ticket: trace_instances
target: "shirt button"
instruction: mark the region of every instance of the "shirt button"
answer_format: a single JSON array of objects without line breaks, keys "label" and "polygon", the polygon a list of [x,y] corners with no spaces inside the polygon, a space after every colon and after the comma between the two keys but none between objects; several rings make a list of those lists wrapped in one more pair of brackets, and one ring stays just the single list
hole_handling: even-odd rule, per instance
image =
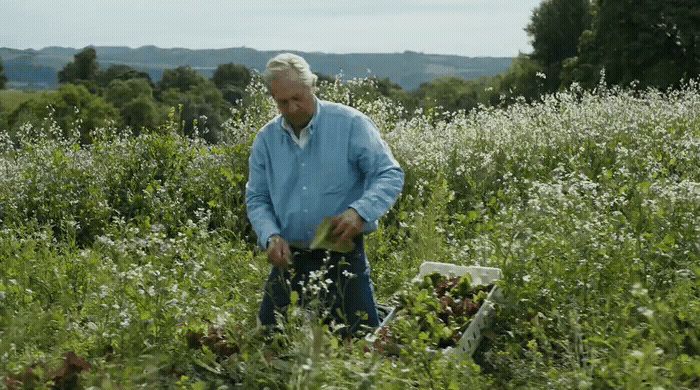
[{"label": "shirt button", "polygon": [[304,167],[307,165],[305,163],[301,163],[301,166]]},{"label": "shirt button", "polygon": [[304,209],[303,211],[304,213],[308,213],[308,209]]},{"label": "shirt button", "polygon": [[307,187],[305,186],[302,187],[303,190],[307,190]]}]

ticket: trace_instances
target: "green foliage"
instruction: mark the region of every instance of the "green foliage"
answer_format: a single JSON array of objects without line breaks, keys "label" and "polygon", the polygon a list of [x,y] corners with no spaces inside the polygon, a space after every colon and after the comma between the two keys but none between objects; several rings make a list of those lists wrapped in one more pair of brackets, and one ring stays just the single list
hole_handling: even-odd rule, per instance
[{"label": "green foliage", "polygon": [[700,38],[697,27],[700,23],[700,14],[694,0],[630,2],[626,0],[547,0],[534,10],[526,31],[532,39],[533,53],[521,54],[514,59],[512,67],[502,75],[503,84],[496,90],[505,97],[508,104],[521,97],[528,101],[570,86],[574,83],[588,90],[596,89],[602,82],[607,86],[620,85],[642,90],[649,87],[660,89],[681,88],[684,82],[698,77],[700,66],[700,47],[697,43]]},{"label": "green foliage", "polygon": [[191,67],[187,66],[174,69],[169,69],[165,71],[163,78],[159,84],[159,98],[165,105],[176,108],[183,134],[190,136],[200,136],[210,142],[214,143],[218,142],[220,128],[222,124],[222,116],[228,113],[231,106],[223,97],[222,93],[210,79],[198,74]]},{"label": "green foliage", "polygon": [[88,85],[93,85],[95,79],[98,71],[99,65],[97,61],[96,50],[92,47],[86,47],[80,52],[74,55],[74,61],[65,65],[63,69],[58,72],[58,79],[60,83],[73,83],[84,82]]},{"label": "green foliage", "polygon": [[214,83],[222,92],[224,99],[233,105],[237,104],[238,101],[242,99],[246,87],[250,82],[252,77],[249,70],[245,66],[229,63],[219,65],[212,76],[212,80]]},{"label": "green foliage", "polygon": [[[388,99],[401,106],[409,112],[413,111],[417,106],[417,99],[414,94],[403,90],[399,85],[393,82],[388,78],[379,79],[375,75],[366,79],[358,80],[346,84],[351,96],[360,97],[362,100],[369,101],[376,99]],[[319,83],[332,84],[336,83],[336,80],[328,77],[319,78]]]},{"label": "green foliage", "polygon": [[236,65],[232,63],[219,65],[212,76],[212,80],[217,87],[221,89],[227,85],[233,85],[244,89],[247,86],[251,79],[250,71],[245,67],[241,65]]},{"label": "green foliage", "polygon": [[[248,151],[255,132],[277,112],[259,77],[252,78],[243,101],[222,124],[217,146],[184,135],[176,108],[158,131],[126,136],[108,126],[96,128],[89,146],[57,125],[58,108],[35,126],[18,127],[14,142],[3,136],[0,154],[0,376],[18,378],[32,368],[39,388],[51,387],[48,376],[60,363],[63,352],[73,351],[93,365],[77,378],[84,388],[322,388],[506,388],[695,388],[699,380],[700,298],[698,294],[700,233],[700,89],[694,81],[673,92],[573,88],[526,103],[515,101],[506,107],[454,112],[423,111],[407,117],[392,101],[367,93],[355,96],[350,89],[365,90],[373,81],[320,83],[319,94],[334,101],[349,102],[371,116],[407,174],[402,196],[366,241],[378,301],[391,302],[425,260],[499,267],[505,275],[500,283],[505,298],[484,345],[472,360],[434,351],[432,335],[420,326],[435,319],[426,308],[436,302],[420,296],[425,315],[395,320],[392,333],[378,334],[379,344],[365,339],[343,340],[305,311],[291,306],[282,330],[271,335],[255,323],[268,263],[257,248],[245,215],[244,197]],[[66,86],[61,95],[94,98],[84,87]],[[406,340],[399,348],[392,347],[392,340]],[[58,94],[46,94],[46,101],[56,101]],[[205,334],[227,344],[210,343]]]},{"label": "green foliage", "polygon": [[42,93],[38,91],[30,91],[20,90],[8,89],[0,91],[0,103],[6,110],[10,112],[15,110],[19,105],[26,101],[36,97]]},{"label": "green foliage", "polygon": [[114,80],[120,80],[125,81],[135,79],[145,79],[153,90],[154,84],[149,75],[145,72],[138,71],[127,65],[119,64],[115,64],[104,70],[98,70],[96,76],[96,82],[98,87],[105,88]]},{"label": "green foliage", "polygon": [[139,78],[125,80],[115,79],[110,82],[104,94],[105,99],[116,107],[121,109],[130,101],[141,96],[149,98],[153,98],[153,90],[147,80]]},{"label": "green foliage", "polygon": [[529,23],[525,29],[532,41],[533,53],[520,53],[507,71],[494,76],[468,80],[455,76],[438,77],[422,85],[411,93],[413,101],[404,99],[400,94],[392,97],[411,111],[416,107],[427,109],[440,108],[444,111],[471,110],[481,105],[498,107],[511,104],[522,99],[530,103],[547,94],[568,88],[574,83],[588,90],[593,90],[602,83],[608,86],[620,85],[641,90],[650,87],[663,90],[681,88],[683,83],[700,76],[700,34],[697,27],[700,23],[700,13],[695,0],[665,1],[646,0],[639,2],[624,0],[546,0],[534,9]]},{"label": "green foliage", "polygon": [[417,92],[421,107],[425,109],[435,108],[439,108],[444,111],[471,110],[477,107],[478,103],[477,96],[477,90],[473,82],[457,76],[447,76],[434,79],[428,83],[421,84]]},{"label": "green foliage", "polygon": [[534,10],[530,22],[525,30],[532,39],[533,52],[528,56],[542,66],[542,70],[545,76],[543,93],[549,93],[558,90],[561,83],[560,75],[564,61],[569,58],[577,56],[578,52],[579,38],[582,32],[590,28],[592,17],[590,0],[546,0],[541,3],[539,7]]},{"label": "green foliage", "polygon": [[232,105],[238,105],[243,99],[245,95],[245,88],[242,88],[231,85],[226,85],[221,91],[223,99]]},{"label": "green foliage", "polygon": [[166,69],[163,74],[162,78],[158,84],[158,89],[161,91],[167,91],[171,89],[175,89],[182,93],[186,92],[196,86],[206,82],[206,77],[199,74],[189,66],[182,66],[174,69]]},{"label": "green foliage", "polygon": [[101,97],[91,94],[84,85],[63,84],[56,92],[45,93],[39,98],[25,101],[9,115],[8,120],[9,136],[16,142],[31,142],[35,139],[54,136],[69,137],[75,136],[83,144],[90,143],[94,131],[116,124],[119,118],[118,111]]},{"label": "green foliage", "polygon": [[315,71],[312,72],[318,77],[316,82],[321,83],[323,82],[327,83],[331,83],[335,82],[335,77]]},{"label": "green foliage", "polygon": [[[612,85],[629,85],[633,83],[639,88],[653,87],[663,89],[671,87],[676,88],[685,80],[697,77],[700,61],[700,49],[697,42],[700,37],[697,27],[700,23],[700,14],[696,2],[691,0],[673,1],[657,1],[647,0],[633,3],[634,12],[630,12],[630,2],[620,0],[596,1],[597,10],[593,24],[592,33],[588,34],[579,49],[580,55],[577,66],[585,68],[574,78],[590,85],[596,82],[598,72],[585,69],[591,67],[599,71],[604,68],[606,81]],[[594,80],[588,79],[584,76],[594,76]]]},{"label": "green foliage", "polygon": [[406,330],[405,325],[409,325],[408,329],[418,329],[420,333],[417,337],[434,349],[445,349],[451,347],[456,347],[491,290],[488,286],[470,286],[471,281],[469,274],[453,277],[449,277],[436,272],[432,274],[423,276],[422,281],[416,281],[407,285],[396,294],[397,306],[396,321],[405,323],[394,326],[394,321],[382,327],[378,332],[382,335],[391,334],[390,338],[380,338],[380,343],[377,347],[383,347],[385,353],[395,354],[401,352],[394,350],[404,344],[411,343],[414,337],[406,338],[403,334]]},{"label": "green foliage", "polygon": [[499,89],[502,91],[504,103],[511,104],[519,100],[532,101],[537,99],[545,93],[544,83],[546,80],[546,76],[542,71],[542,66],[532,59],[527,55],[521,54],[513,60],[513,64],[509,70],[504,74],[501,80],[501,84]]},{"label": "green foliage", "polygon": [[139,134],[142,128],[154,129],[162,122],[161,113],[163,110],[158,107],[153,98],[153,90],[148,80],[143,78],[132,78],[124,80],[120,79],[115,79],[110,82],[104,94],[105,99],[119,109],[123,123],[133,129],[135,134]]},{"label": "green foliage", "polygon": [[3,73],[4,68],[3,64],[0,58],[0,90],[5,88],[7,80],[8,80],[6,75]]},{"label": "green foliage", "polygon": [[133,133],[137,135],[141,133],[141,129],[156,129],[162,122],[162,110],[153,99],[146,95],[141,95],[132,99],[121,108],[121,117],[125,125],[132,129]]},{"label": "green foliage", "polygon": [[325,249],[338,252],[349,252],[356,246],[351,242],[337,242],[338,235],[334,236],[332,235],[333,227],[333,223],[331,217],[326,217],[321,220],[317,226],[315,234],[311,243],[309,246],[312,249]]}]

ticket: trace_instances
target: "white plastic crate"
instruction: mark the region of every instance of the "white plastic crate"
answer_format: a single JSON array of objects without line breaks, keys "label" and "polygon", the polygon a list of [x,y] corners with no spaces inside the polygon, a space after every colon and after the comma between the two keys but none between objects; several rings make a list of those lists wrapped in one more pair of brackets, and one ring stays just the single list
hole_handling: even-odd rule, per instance
[{"label": "white plastic crate", "polygon": [[[492,315],[495,309],[496,302],[502,298],[502,294],[498,286],[494,285],[479,310],[471,320],[469,326],[463,334],[456,346],[450,350],[462,356],[471,356],[483,338],[483,331],[490,327],[493,319]],[[461,276],[467,273],[470,274],[473,286],[480,285],[488,285],[502,278],[502,273],[499,268],[472,266],[462,266],[448,263],[430,262],[423,262],[420,267],[418,275],[414,279],[414,281],[421,281],[425,275],[429,275],[436,272],[449,277]],[[396,308],[392,308],[380,324],[380,328],[390,323],[395,317],[397,313]]]}]

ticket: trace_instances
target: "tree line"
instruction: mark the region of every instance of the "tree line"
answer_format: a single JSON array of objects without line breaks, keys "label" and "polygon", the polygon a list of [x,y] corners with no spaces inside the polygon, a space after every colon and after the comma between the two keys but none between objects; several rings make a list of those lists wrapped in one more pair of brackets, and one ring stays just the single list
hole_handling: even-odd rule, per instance
[{"label": "tree line", "polygon": [[60,86],[56,91],[25,102],[12,112],[4,116],[11,135],[16,134],[21,126],[42,127],[47,119],[56,123],[61,128],[74,128],[76,123],[80,124],[82,142],[89,142],[90,132],[96,128],[111,125],[118,127],[129,127],[136,135],[144,129],[155,130],[171,117],[176,117],[186,135],[197,134],[211,142],[217,142],[217,129],[233,106],[239,103],[251,78],[250,70],[232,63],[219,65],[211,78],[201,75],[189,66],[166,69],[161,80],[156,82],[147,73],[136,70],[126,65],[112,65],[106,69],[100,69],[95,49],[87,46],[74,56],[73,62],[66,64],[58,74]]},{"label": "tree line", "polygon": [[413,94],[413,104],[426,108],[441,106],[448,110],[463,109],[469,110],[480,106],[500,106],[509,104],[518,99],[533,101],[544,95],[569,88],[574,84],[588,91],[599,86],[610,87],[615,85],[638,90],[649,88],[663,90],[680,87],[683,83],[700,76],[700,7],[697,0],[543,0],[533,13],[525,30],[534,46],[531,53],[521,53],[515,58],[509,70],[498,75],[469,80],[453,76],[442,77],[423,84]]},{"label": "tree line", "polygon": [[0,59],[0,89],[4,89],[8,80],[6,76],[3,71],[4,69],[4,67],[2,62]]},{"label": "tree line", "polygon": [[526,30],[532,41],[533,53],[516,57],[512,70],[513,87],[519,89],[522,95],[532,98],[566,88],[575,82],[588,90],[600,84],[608,86],[618,85],[634,89],[656,88],[662,90],[679,87],[683,82],[698,77],[700,70],[700,9],[697,0],[546,0],[534,11]]},{"label": "tree line", "polygon": [[[533,101],[544,95],[568,88],[575,83],[584,89],[616,85],[639,89],[651,87],[660,89],[677,88],[685,81],[698,77],[700,70],[700,8],[695,0],[544,0],[533,12],[529,23],[525,29],[532,42],[533,53],[519,53],[508,72],[471,80],[456,76],[438,77],[412,91],[406,91],[387,78],[373,80],[373,87],[368,89],[366,84],[352,87],[400,102],[409,114],[417,109],[450,111],[475,109],[480,106],[505,106],[518,99]],[[241,102],[252,76],[244,66],[231,63],[219,65],[211,78],[199,74],[189,66],[165,70],[160,81],[154,82],[147,73],[135,70],[125,65],[113,65],[106,69],[100,69],[94,48],[87,47],[59,72],[60,87],[54,96],[26,102],[14,112],[3,114],[8,128],[15,130],[28,120],[38,121],[50,115],[60,125],[67,125],[79,120],[84,129],[109,123],[128,126],[136,132],[157,127],[175,110],[186,134],[198,134],[213,142],[217,141],[216,130],[232,108]],[[6,82],[0,61],[0,89]],[[320,80],[334,82],[335,77],[319,74]],[[76,103],[85,114],[73,112]]]}]

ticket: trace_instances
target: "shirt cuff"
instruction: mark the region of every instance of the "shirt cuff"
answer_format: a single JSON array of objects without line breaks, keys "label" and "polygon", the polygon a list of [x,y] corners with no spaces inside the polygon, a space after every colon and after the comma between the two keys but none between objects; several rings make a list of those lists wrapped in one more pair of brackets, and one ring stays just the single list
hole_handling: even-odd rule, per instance
[{"label": "shirt cuff", "polygon": [[271,232],[271,233],[264,235],[260,237],[259,246],[266,250],[267,250],[269,241],[272,236],[277,235],[282,235],[278,232]]},{"label": "shirt cuff", "polygon": [[363,234],[367,234],[378,230],[378,221],[374,220],[376,221],[363,221],[361,231]]},{"label": "shirt cuff", "polygon": [[358,208],[359,206],[356,202],[355,204],[348,206],[355,210],[362,219],[362,223],[361,232],[364,234],[370,233],[376,231],[378,228],[378,220],[369,220],[362,214],[366,214],[362,210]]}]

